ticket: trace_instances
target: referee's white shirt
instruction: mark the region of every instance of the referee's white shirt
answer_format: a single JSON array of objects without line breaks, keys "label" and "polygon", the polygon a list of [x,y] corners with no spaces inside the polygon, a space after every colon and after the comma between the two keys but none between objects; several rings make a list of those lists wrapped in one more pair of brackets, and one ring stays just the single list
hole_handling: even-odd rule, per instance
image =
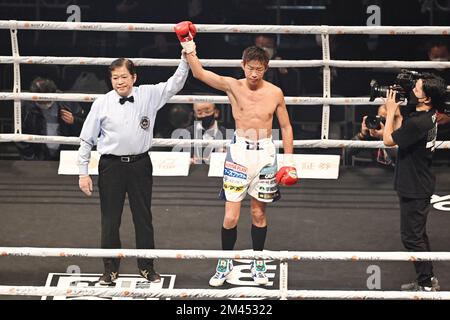
[{"label": "referee's white shirt", "polygon": [[152,147],[153,130],[157,111],[165,105],[169,99],[182,89],[186,81],[189,71],[189,65],[182,60],[175,73],[165,82],[153,85],[143,85],[133,88],[129,96],[134,96],[134,104],[128,101],[123,104],[119,103],[120,96],[114,89],[94,101],[80,133],[80,147],[78,153],[79,174],[87,176],[91,150],[95,144],[100,155],[108,154],[117,155],[137,155],[147,151]]}]

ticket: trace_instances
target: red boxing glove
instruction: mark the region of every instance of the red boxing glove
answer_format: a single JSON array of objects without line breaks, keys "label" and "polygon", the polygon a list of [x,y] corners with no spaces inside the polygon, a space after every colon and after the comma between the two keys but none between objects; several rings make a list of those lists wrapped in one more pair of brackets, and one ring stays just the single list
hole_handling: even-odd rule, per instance
[{"label": "red boxing glove", "polygon": [[183,48],[187,54],[191,53],[195,51],[195,43],[193,40],[196,34],[196,28],[194,24],[190,21],[184,21],[175,25],[174,30]]},{"label": "red boxing glove", "polygon": [[290,186],[294,184],[298,181],[298,177],[297,172],[295,167],[295,163],[294,159],[293,154],[284,154],[283,157],[283,161],[282,163],[283,165],[277,173],[275,179],[276,177],[276,182],[280,185]]},{"label": "red boxing glove", "polygon": [[289,166],[285,166],[281,168],[280,169],[276,175],[276,182],[281,185],[290,186],[295,184],[298,180],[297,172],[295,167]]}]

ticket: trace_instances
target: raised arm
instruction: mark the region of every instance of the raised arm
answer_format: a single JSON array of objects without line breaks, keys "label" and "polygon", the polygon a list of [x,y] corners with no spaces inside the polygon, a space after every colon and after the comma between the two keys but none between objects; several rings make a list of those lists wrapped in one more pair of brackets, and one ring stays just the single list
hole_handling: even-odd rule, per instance
[{"label": "raised arm", "polygon": [[395,116],[399,107],[399,103],[395,102],[396,91],[392,90],[389,90],[387,96],[386,107],[387,111],[386,122],[384,128],[383,137],[383,141],[386,146],[395,146],[396,144],[391,134],[397,129],[396,126],[398,126],[398,121],[395,121]]},{"label": "raised arm", "polygon": [[233,82],[238,80],[233,78],[220,76],[213,72],[205,70],[201,64],[196,54],[194,38],[196,34],[196,26],[189,21],[184,21],[177,24],[174,29],[186,55],[187,60],[191,68],[194,77],[214,88],[223,91],[227,92],[231,91],[231,87]]},{"label": "raised arm", "polygon": [[167,101],[181,90],[185,84],[189,73],[189,66],[186,61],[182,60],[174,74],[165,82],[162,82],[155,85],[144,85],[140,87],[150,90],[149,91],[150,101],[151,101],[149,105],[155,107],[157,111],[162,108],[167,102]]},{"label": "raised arm", "polygon": [[191,68],[194,77],[201,81],[218,90],[226,92],[230,92],[231,90],[232,83],[237,80],[233,78],[221,76],[211,71],[204,69],[199,60],[194,50],[192,53],[186,54],[187,60]]}]

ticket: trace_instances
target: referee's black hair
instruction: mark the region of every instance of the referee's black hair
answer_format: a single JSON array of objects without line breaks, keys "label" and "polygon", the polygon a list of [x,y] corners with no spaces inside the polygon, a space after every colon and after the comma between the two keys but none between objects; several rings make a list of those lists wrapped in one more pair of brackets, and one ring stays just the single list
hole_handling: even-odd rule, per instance
[{"label": "referee's black hair", "polygon": [[132,76],[136,75],[136,69],[134,64],[130,59],[126,58],[118,58],[111,63],[109,67],[109,73],[111,78],[112,74],[112,70],[113,71],[117,68],[124,66],[125,66]]}]

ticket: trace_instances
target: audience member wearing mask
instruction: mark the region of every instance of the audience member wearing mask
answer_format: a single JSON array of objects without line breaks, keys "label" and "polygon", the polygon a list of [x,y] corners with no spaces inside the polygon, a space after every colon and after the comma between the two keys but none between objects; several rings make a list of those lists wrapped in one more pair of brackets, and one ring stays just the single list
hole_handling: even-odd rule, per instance
[{"label": "audience member wearing mask", "polygon": [[[52,136],[71,136],[75,137],[79,136],[85,117],[84,110],[76,103],[63,101],[25,101],[22,106],[22,133],[26,134]],[[55,143],[28,143],[22,142],[16,144],[22,160],[59,160],[59,154],[61,149],[71,149],[75,150],[74,146],[68,145],[62,145]],[[30,91],[36,93],[54,93],[58,92],[57,86],[53,80],[41,77],[37,77],[31,82]]]},{"label": "audience member wearing mask", "polygon": [[[449,48],[447,43],[440,40],[434,40],[428,44],[427,49],[427,56],[430,61],[437,62],[446,62],[450,60],[450,53]],[[446,68],[435,68],[421,71],[426,71],[434,73],[438,75],[444,79],[448,86],[450,83],[450,69]]]},{"label": "audience member wearing mask", "polygon": [[[438,39],[431,42],[428,46],[427,54],[430,61],[439,62],[445,62],[450,61],[450,51],[447,43],[442,40]],[[437,140],[445,141],[450,139],[450,115],[443,112],[437,112],[438,133]],[[435,73],[441,77],[445,80],[447,86],[450,85],[450,69],[446,68],[441,68],[437,69],[432,69],[426,70]],[[448,156],[443,152],[446,150],[437,150],[435,157],[444,158]]]},{"label": "audience member wearing mask", "polygon": [[[215,140],[222,140],[226,139],[226,128],[219,125],[217,120],[220,114],[219,110],[214,103],[201,102],[193,104],[193,110],[195,118],[194,124],[187,128],[192,139]],[[225,147],[212,147],[208,146],[204,147],[194,145],[194,147],[191,152],[191,156],[193,160],[193,163],[199,164],[203,162],[209,163],[211,152],[225,152]]]}]

